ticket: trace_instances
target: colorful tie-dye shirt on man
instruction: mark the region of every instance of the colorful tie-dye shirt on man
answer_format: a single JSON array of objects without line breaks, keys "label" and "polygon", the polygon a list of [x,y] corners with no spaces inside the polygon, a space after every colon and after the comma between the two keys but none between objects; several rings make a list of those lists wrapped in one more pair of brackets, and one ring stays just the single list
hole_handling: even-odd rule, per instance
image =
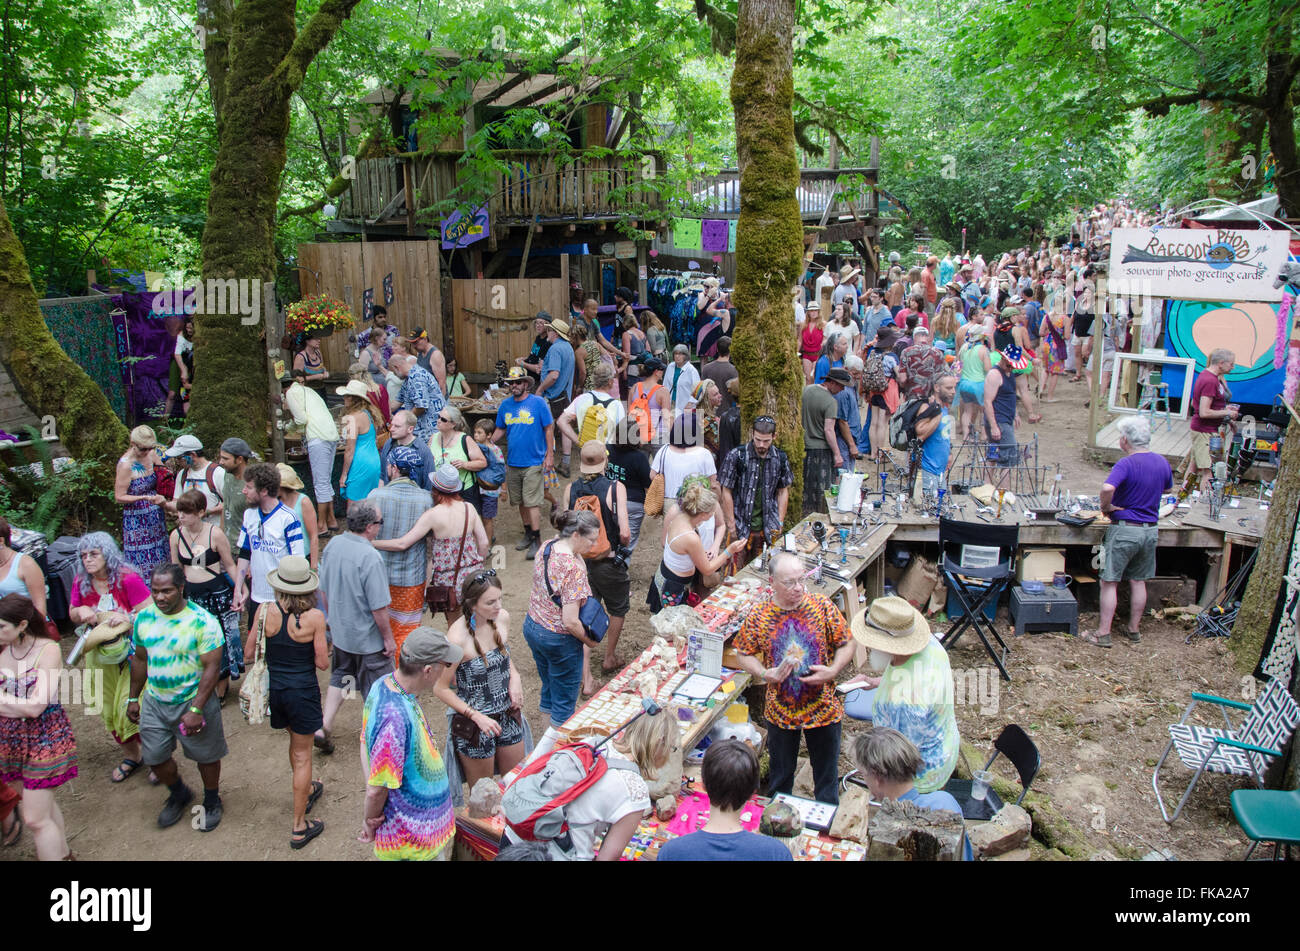
[{"label": "colorful tie-dye shirt on man", "polygon": [[[738,652],[757,657],[766,668],[778,667],[785,659],[801,664],[829,666],[839,648],[848,642],[849,632],[844,617],[829,599],[820,594],[807,594],[794,610],[783,610],[770,598],[748,614],[732,644]],[[781,684],[767,684],[764,717],[769,723],[784,729],[815,728],[831,725],[843,719],[843,702],[832,681],[821,685],[806,685],[794,673]]]},{"label": "colorful tie-dye shirt on man", "polygon": [[443,761],[437,750],[423,712],[416,698],[402,689],[392,673],[373,685],[363,710],[362,727],[368,785],[389,788],[383,822],[375,833],[375,857],[387,860],[431,860],[452,843],[455,830],[449,782]]},{"label": "colorful tie-dye shirt on man", "polygon": [[203,668],[202,654],[225,647],[224,632],[215,617],[192,602],[187,602],[184,609],[173,615],[166,614],[152,604],[137,615],[134,626],[133,641],[136,648],[143,648],[147,653],[148,676],[145,691],[162,704],[178,704],[192,699],[196,694]]}]

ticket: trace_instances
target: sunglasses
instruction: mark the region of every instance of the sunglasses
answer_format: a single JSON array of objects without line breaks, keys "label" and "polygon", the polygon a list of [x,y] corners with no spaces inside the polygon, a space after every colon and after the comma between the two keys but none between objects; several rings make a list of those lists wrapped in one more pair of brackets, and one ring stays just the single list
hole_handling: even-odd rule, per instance
[{"label": "sunglasses", "polygon": [[471,579],[473,583],[480,583],[496,577],[497,573],[495,569],[489,569],[474,575]]},{"label": "sunglasses", "polygon": [[754,421],[755,424],[775,425],[776,421],[772,416],[768,415],[758,416]]}]

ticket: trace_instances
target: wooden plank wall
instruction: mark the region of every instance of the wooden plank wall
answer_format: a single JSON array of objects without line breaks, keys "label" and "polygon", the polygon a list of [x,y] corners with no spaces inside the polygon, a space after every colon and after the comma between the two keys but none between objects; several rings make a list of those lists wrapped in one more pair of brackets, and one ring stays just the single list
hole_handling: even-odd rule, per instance
[{"label": "wooden plank wall", "polygon": [[489,279],[485,280],[452,280],[455,348],[459,369],[466,373],[495,374],[495,362],[503,360],[512,365],[515,357],[528,355],[533,339],[532,321],[537,311],[544,310],[564,320],[568,312],[568,284],[564,279]]},{"label": "wooden plank wall", "polygon": [[[298,263],[309,270],[298,271],[304,295],[324,292],[348,303],[359,326],[362,318],[364,290],[372,288],[375,303],[383,303],[383,279],[389,273],[393,274],[394,300],[388,307],[390,321],[406,335],[416,326],[423,326],[435,342],[445,347],[451,342],[445,338],[441,311],[439,251],[436,242],[420,241],[299,244]],[[322,341],[326,363],[332,374],[345,374],[351,359],[347,333],[336,333]],[[319,281],[311,271],[319,272]]]}]

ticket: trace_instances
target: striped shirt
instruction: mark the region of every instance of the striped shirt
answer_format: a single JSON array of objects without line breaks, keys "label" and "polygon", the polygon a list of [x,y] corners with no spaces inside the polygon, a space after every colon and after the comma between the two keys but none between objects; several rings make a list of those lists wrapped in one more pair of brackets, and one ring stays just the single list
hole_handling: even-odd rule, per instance
[{"label": "striped shirt", "polygon": [[[410,478],[402,477],[370,492],[366,500],[375,503],[384,521],[377,539],[384,540],[400,538],[412,529],[421,515],[431,507],[432,501],[430,493],[416,485]],[[381,551],[390,587],[403,587],[421,584],[425,582],[429,535],[404,551]]]},{"label": "striped shirt", "polygon": [[226,641],[222,629],[212,615],[192,602],[186,602],[185,608],[174,614],[165,614],[156,605],[150,605],[137,615],[134,626],[133,644],[147,652],[148,674],[145,690],[160,703],[177,704],[191,700],[196,694],[203,668],[201,657],[205,653],[222,648]]},{"label": "striped shirt", "polygon": [[266,575],[278,566],[280,559],[288,555],[307,555],[302,524],[292,510],[277,501],[275,508],[268,514],[263,514],[259,506],[251,506],[245,510],[237,547],[240,559],[248,559],[252,585],[252,600],[260,604],[274,600],[274,593]]}]

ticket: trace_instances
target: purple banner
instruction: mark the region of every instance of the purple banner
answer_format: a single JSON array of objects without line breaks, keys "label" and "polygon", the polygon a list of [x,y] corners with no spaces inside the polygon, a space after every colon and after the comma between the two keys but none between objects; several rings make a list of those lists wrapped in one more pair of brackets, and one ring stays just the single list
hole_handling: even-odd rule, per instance
[{"label": "purple banner", "polygon": [[442,249],[464,248],[488,236],[490,226],[488,208],[484,205],[470,216],[463,215],[460,211],[453,212],[442,224]]},{"label": "purple banner", "polygon": [[114,329],[119,359],[144,358],[121,364],[122,379],[126,392],[130,420],[141,421],[161,416],[166,402],[169,371],[175,348],[175,336],[179,331],[180,321],[177,317],[159,315],[151,311],[155,292],[127,293],[112,296],[114,309],[126,312],[114,316]]},{"label": "purple banner", "polygon": [[702,250],[713,252],[727,252],[728,238],[728,220],[713,220],[707,219],[702,222],[701,235]]}]

